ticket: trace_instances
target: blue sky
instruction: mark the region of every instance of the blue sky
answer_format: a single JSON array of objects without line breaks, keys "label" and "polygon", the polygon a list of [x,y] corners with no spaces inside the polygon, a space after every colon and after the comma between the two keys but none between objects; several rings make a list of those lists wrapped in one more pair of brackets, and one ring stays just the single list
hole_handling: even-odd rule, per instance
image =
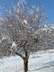
[{"label": "blue sky", "polygon": [[[29,7],[31,4],[38,6],[36,5],[43,5],[44,7],[44,12],[48,12],[49,14],[49,20],[48,20],[51,25],[53,23],[54,25],[54,0],[27,0],[28,4]],[[11,6],[11,2],[17,2],[19,0],[0,0],[0,6],[4,6],[5,2],[9,7]],[[2,12],[1,7],[0,9],[0,15]]]}]

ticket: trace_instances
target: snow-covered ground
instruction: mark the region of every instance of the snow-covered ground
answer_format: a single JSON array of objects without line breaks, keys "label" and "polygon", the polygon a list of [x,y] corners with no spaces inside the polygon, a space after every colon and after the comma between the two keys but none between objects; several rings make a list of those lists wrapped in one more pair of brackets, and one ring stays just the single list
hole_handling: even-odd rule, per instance
[{"label": "snow-covered ground", "polygon": [[[27,72],[54,72],[54,53],[46,53],[38,54],[39,53],[30,55],[29,62],[29,71]],[[12,57],[8,57],[1,59],[0,60],[0,72],[23,72],[23,60],[18,56],[10,56]]]}]

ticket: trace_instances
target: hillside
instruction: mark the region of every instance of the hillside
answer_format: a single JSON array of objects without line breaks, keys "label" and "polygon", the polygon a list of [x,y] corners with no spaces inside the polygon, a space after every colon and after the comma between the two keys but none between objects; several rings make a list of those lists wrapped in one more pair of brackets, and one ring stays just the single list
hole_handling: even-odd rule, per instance
[{"label": "hillside", "polygon": [[[44,52],[41,54],[36,53],[38,54],[31,54],[29,60],[29,71],[27,72],[54,72],[54,53],[44,53]],[[18,56],[9,56],[11,57],[6,57],[2,59],[0,59],[0,72],[23,72],[23,63],[22,59]],[[50,49],[49,51],[51,51]]]}]

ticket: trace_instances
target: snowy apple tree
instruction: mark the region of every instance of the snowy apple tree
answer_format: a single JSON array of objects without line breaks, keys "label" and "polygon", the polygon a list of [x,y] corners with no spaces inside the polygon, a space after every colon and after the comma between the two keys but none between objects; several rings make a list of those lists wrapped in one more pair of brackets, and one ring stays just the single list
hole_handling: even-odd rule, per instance
[{"label": "snowy apple tree", "polygon": [[[31,52],[33,51],[34,45],[36,45],[36,44],[39,40],[40,36],[37,32],[37,35],[36,32],[39,28],[40,30],[40,26],[41,27],[43,22],[47,19],[48,19],[48,15],[47,17],[46,14],[43,14],[43,6],[39,7],[40,6],[37,7],[32,5],[32,7],[30,8],[27,7],[27,2],[24,0],[21,1],[21,0],[15,4],[13,2],[12,7],[12,9],[4,8],[2,9],[6,12],[8,13],[4,13],[6,14],[4,16],[0,16],[1,20],[0,18],[1,26],[0,30],[4,33],[5,33],[5,35],[9,37],[12,43],[12,44],[11,48],[9,45],[9,51],[15,53],[17,55],[18,55],[23,59],[24,63],[24,72],[27,72],[28,70],[28,61],[30,53]],[[36,48],[35,49],[36,51]]]}]

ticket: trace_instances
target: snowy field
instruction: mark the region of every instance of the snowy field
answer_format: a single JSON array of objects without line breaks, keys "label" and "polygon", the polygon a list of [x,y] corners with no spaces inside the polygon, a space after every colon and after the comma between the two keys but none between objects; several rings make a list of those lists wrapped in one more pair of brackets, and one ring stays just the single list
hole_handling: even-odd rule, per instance
[{"label": "snowy field", "polygon": [[[54,72],[54,53],[46,53],[38,54],[39,53],[30,55],[29,62],[29,71],[27,72]],[[1,59],[0,60],[0,72],[23,72],[23,60],[18,56],[10,56],[12,57],[8,57]]]}]

